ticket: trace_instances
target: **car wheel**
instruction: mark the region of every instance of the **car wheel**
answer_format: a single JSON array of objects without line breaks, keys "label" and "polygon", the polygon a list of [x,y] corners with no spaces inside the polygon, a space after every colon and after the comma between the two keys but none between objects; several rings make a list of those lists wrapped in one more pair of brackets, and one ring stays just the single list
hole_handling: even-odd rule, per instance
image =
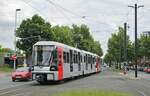
[{"label": "car wheel", "polygon": [[13,80],[12,78],[12,82],[15,82],[14,78]]}]

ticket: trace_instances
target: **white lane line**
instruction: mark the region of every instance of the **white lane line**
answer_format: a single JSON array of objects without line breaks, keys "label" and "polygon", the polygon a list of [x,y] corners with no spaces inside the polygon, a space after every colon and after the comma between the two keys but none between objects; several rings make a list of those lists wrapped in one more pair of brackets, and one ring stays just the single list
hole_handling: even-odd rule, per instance
[{"label": "white lane line", "polygon": [[30,94],[30,92],[26,93],[21,93],[13,95],[10,96],[27,96],[25,95]]},{"label": "white lane line", "polygon": [[0,94],[1,95],[2,95],[13,92],[20,90],[22,89],[20,87],[19,89],[8,91],[1,93]]},{"label": "white lane line", "polygon": [[143,96],[147,96],[145,93],[139,90],[136,91],[141,94]]},{"label": "white lane line", "polygon": [[[34,81],[30,81],[28,82],[23,84],[13,85],[9,86],[11,87],[0,88],[0,91],[2,91],[6,89],[10,89],[14,87],[17,87],[29,84],[32,84],[33,82]],[[13,83],[15,83],[14,81]]]}]

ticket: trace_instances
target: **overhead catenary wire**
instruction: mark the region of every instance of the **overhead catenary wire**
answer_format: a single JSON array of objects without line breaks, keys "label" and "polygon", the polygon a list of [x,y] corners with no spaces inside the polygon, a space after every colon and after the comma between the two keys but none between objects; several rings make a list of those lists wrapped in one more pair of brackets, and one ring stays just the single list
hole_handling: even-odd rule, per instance
[{"label": "overhead catenary wire", "polygon": [[[44,14],[43,13],[41,10],[33,6],[26,0],[20,0],[23,2],[27,5],[29,6],[41,15],[46,19],[49,19],[49,16],[48,16]],[[51,19],[50,19],[50,20],[55,21]]]},{"label": "overhead catenary wire", "polygon": [[66,8],[62,7],[61,5],[57,4],[50,0],[45,0],[48,2],[53,5],[58,7],[67,12],[73,15],[79,17],[83,17],[79,15]]},{"label": "overhead catenary wire", "polygon": [[76,17],[82,18],[80,19],[83,20],[87,20],[87,18],[84,18],[87,16],[83,16],[76,13],[68,9],[63,7],[60,5],[55,3],[50,0],[45,0],[54,6],[61,9],[62,10]]},{"label": "overhead catenary wire", "polygon": [[73,23],[73,22],[63,11],[61,7],[57,7],[59,6],[49,0],[46,0],[48,3],[52,5],[64,16],[69,22],[70,24],[70,22]]}]

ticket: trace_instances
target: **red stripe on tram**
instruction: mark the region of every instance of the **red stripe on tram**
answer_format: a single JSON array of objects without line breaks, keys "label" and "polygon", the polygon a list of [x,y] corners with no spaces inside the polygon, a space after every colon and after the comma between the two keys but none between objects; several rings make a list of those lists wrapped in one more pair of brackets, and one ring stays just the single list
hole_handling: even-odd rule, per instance
[{"label": "red stripe on tram", "polygon": [[57,48],[58,56],[58,80],[62,80],[63,78],[63,48],[59,47]]}]

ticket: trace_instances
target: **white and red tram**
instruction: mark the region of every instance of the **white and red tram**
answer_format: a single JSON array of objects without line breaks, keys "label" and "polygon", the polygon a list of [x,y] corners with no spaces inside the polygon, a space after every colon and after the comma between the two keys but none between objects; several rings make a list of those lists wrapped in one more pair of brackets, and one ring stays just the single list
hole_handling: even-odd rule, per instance
[{"label": "white and red tram", "polygon": [[33,45],[32,59],[33,59],[32,71],[33,79],[37,80],[40,84],[41,83],[48,81],[60,81],[65,79],[68,78],[79,76],[88,75],[86,74],[96,73],[100,72],[100,66],[101,60],[99,56],[95,54],[72,47],[69,46],[64,44],[52,41],[40,41]]}]

